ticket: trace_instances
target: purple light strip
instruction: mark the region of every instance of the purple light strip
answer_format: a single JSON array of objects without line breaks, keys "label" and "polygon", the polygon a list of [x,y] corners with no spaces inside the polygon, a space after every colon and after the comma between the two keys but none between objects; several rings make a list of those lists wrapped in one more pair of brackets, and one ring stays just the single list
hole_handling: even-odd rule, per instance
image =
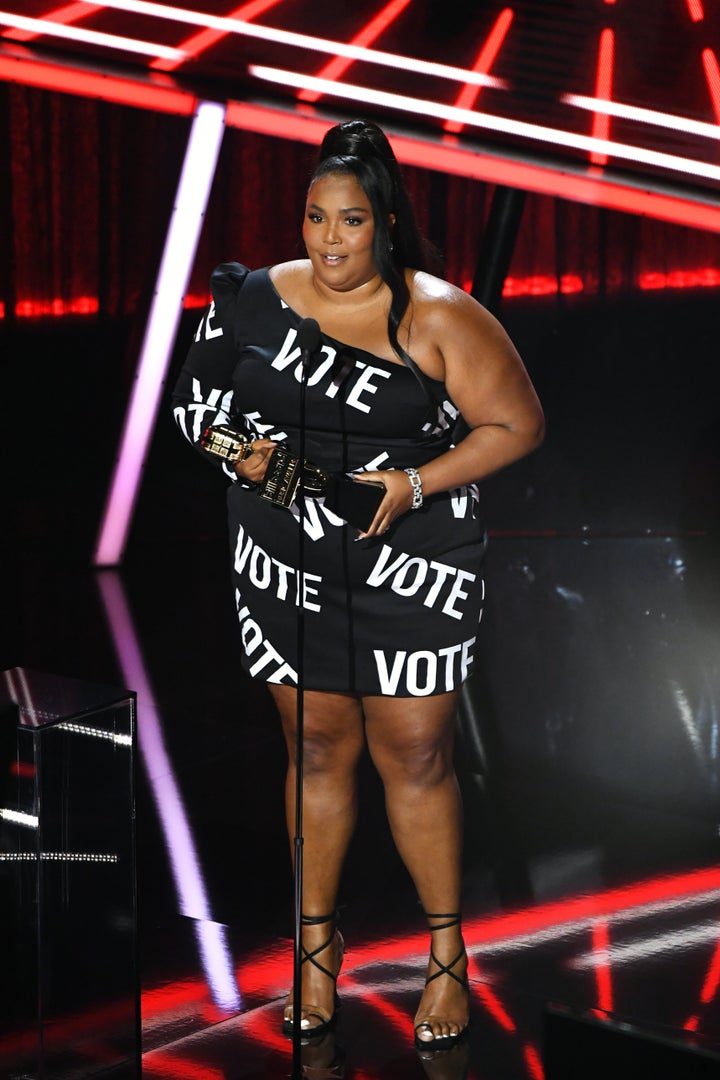
[{"label": "purple light strip", "polygon": [[215,1004],[226,1011],[239,1011],[242,1004],[233,969],[231,954],[225,938],[225,927],[214,922],[195,844],[182,797],[164,741],[161,721],[119,574],[111,570],[96,575],[125,684],[135,690],[138,704],[138,743],[166,844],[179,902],[180,912],[194,921],[203,970]]},{"label": "purple light strip", "polygon": [[93,561],[96,566],[115,566],[122,560],[139,487],[141,474],[150,441],[182,308],[182,303],[195,253],[224,131],[225,107],[215,103],[203,102],[198,106],[191,130],[140,355],[121,442]]}]

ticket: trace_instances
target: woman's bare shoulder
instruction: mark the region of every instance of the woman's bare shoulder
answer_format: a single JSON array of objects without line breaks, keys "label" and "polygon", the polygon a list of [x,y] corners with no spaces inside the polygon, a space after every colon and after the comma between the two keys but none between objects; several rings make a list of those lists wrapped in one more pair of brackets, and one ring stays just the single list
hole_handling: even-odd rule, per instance
[{"label": "woman's bare shoulder", "polygon": [[413,317],[429,329],[433,327],[439,330],[446,326],[472,326],[478,330],[492,325],[495,321],[492,315],[464,290],[440,278],[426,272],[414,271],[408,273],[408,282],[413,308]]},{"label": "woman's bare shoulder", "polygon": [[269,274],[272,282],[280,288],[283,284],[301,286],[309,281],[311,266],[309,259],[299,259],[275,264],[269,267]]}]

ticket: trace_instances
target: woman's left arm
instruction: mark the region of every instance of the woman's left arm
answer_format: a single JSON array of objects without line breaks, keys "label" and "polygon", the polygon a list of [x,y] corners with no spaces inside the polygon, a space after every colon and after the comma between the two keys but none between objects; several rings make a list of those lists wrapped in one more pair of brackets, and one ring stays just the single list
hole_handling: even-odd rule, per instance
[{"label": "woman's left arm", "polygon": [[526,370],[509,336],[496,318],[472,298],[458,289],[448,303],[434,306],[428,321],[443,361],[445,386],[471,432],[458,445],[420,469],[424,494],[430,495],[439,491],[484,479],[536,449],[544,438],[544,419],[541,406]]},{"label": "woman's left arm", "polygon": [[[444,285],[441,296],[416,304],[413,325],[413,338],[423,342],[420,364],[436,371],[441,363],[447,392],[470,429],[469,434],[453,448],[418,469],[424,497],[486,478],[539,447],[544,435],[544,417],[539,401],[525,368],[508,335],[495,317],[468,295],[452,286]],[[367,535],[378,535],[412,504],[412,490],[408,476],[398,471],[362,475],[368,479],[382,479],[389,490]]]}]

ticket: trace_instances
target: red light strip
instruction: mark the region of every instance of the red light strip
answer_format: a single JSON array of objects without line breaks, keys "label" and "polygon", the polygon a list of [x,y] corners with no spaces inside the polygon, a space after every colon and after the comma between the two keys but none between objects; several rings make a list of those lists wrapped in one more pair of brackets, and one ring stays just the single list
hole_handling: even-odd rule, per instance
[{"label": "red light strip", "polygon": [[517,1033],[517,1027],[497,996],[486,982],[472,983],[473,992],[503,1030],[511,1034]]},{"label": "red light strip", "polygon": [[[596,79],[595,97],[601,100],[609,101],[612,96],[615,39],[613,29],[603,29],[600,38]],[[593,119],[592,134],[594,138],[608,140],[610,132],[610,118],[606,113],[596,112]],[[603,166],[607,164],[608,156],[604,153],[591,153],[590,159],[593,164]]]},{"label": "red light strip", "polygon": [[711,48],[705,48],[702,53],[702,57],[703,65],[715,115],[718,124],[720,124],[720,68],[716,54]]},{"label": "red light strip", "polygon": [[592,943],[598,999],[598,1006],[605,1014],[613,1011],[613,997],[611,975],[611,968],[609,960],[609,928],[607,920],[599,920],[592,925]]},{"label": "red light strip", "polygon": [[[412,0],[392,0],[351,40],[351,44],[361,46],[369,46],[384,32],[409,4]],[[341,77],[354,61],[345,58],[335,57],[317,73],[319,77],[336,80]],[[311,102],[318,100],[321,95],[314,91],[302,90],[297,96],[300,101]]]},{"label": "red light strip", "polygon": [[364,987],[362,983],[349,976],[344,976],[343,980],[345,988],[350,987],[364,1002],[372,1007],[376,1013],[384,1017],[393,1029],[400,1031],[404,1030],[410,1018],[406,1012],[398,1008],[385,996]]},{"label": "red light strip", "polygon": [[348,58],[448,80],[474,82],[480,85],[490,85],[506,88],[504,81],[471,72],[465,69],[396,54],[388,53],[342,42],[267,26],[254,24],[243,20],[218,16],[203,12],[159,4],[149,0],[106,0],[104,7],[167,20],[218,30],[226,34],[233,33],[266,41]]},{"label": "red light strip", "polygon": [[[536,297],[554,295],[559,292],[563,295],[573,295],[586,291],[583,279],[577,274],[562,274],[559,290],[557,275],[539,274],[523,277],[506,277],[502,295],[508,299],[524,296]],[[639,274],[635,284],[643,291],[656,291],[664,289],[679,289],[720,288],[720,269],[702,268],[697,270],[649,271]],[[68,300],[61,299],[17,301],[15,308],[15,318],[63,317],[77,315],[85,316],[98,314],[99,306],[97,297],[84,296]],[[186,294],[183,299],[183,308],[187,310],[203,308],[210,302],[210,296],[205,294]],[[462,288],[467,292],[471,291],[472,281],[462,281]],[[0,320],[5,316],[4,306],[0,301]]]},{"label": "red light strip", "polygon": [[[512,22],[514,14],[511,8],[506,8],[499,15],[484,45],[479,54],[473,67],[473,71],[488,74],[493,64],[505,38]],[[473,109],[480,92],[480,88],[466,83],[454,103],[457,108]],[[460,122],[447,120],[444,125],[444,130],[448,132],[460,132],[463,126]]]},{"label": "red light strip", "polygon": [[[158,1077],[170,1078],[168,1080],[225,1080],[226,1074],[224,1070],[213,1068],[203,1063],[180,1057],[165,1050],[157,1050],[152,1053],[150,1068],[151,1074]],[[147,1067],[143,1061],[143,1074]]]},{"label": "red light strip", "polygon": [[33,35],[55,37],[92,44],[102,48],[116,49],[137,54],[146,55],[183,58],[183,54],[173,48],[160,44],[92,30],[43,19],[31,18],[0,11],[0,24],[23,30],[30,31]]},{"label": "red light strip", "polygon": [[[79,2],[71,3],[47,13],[42,19],[48,19],[57,23],[68,24],[92,14],[102,9],[102,5],[79,0]],[[0,36],[7,39],[24,41],[31,40],[40,35],[43,31],[30,31],[15,28],[1,32]]]},{"label": "red light strip", "polygon": [[690,16],[693,22],[698,22],[704,20],[704,12],[702,4],[702,0],[686,0]]},{"label": "red light strip", "polygon": [[536,1048],[529,1044],[525,1046],[524,1055],[525,1059],[531,1079],[532,1080],[545,1080],[545,1074],[540,1056]]},{"label": "red light strip", "polygon": [[89,72],[78,69],[49,64],[21,57],[0,55],[0,79],[50,90],[78,95],[168,113],[189,116],[195,112],[197,99],[185,91],[161,84],[159,75],[157,85],[144,76],[136,80]]},{"label": "red light strip", "polygon": [[720,942],[715,950],[710,967],[701,992],[701,1002],[706,1005],[710,1003],[716,995],[720,981]]},{"label": "red light strip", "polygon": [[[181,43],[179,47],[186,55],[187,59],[195,58],[218,41],[227,36],[227,32],[214,29],[205,29],[193,35]],[[280,0],[251,0],[230,13],[229,18],[251,21],[276,5]],[[150,67],[155,70],[170,71],[175,69],[184,61],[177,61],[162,59],[156,59],[151,62]]]}]

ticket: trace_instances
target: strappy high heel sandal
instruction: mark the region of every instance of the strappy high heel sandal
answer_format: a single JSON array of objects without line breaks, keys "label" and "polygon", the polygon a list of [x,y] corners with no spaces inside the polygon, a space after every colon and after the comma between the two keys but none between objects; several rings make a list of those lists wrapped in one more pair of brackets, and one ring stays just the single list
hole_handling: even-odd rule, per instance
[{"label": "strappy high heel sandal", "polygon": [[[335,988],[344,954],[344,944],[341,933],[333,926],[330,936],[319,946],[309,952],[301,942],[302,954],[301,965],[309,962],[331,980]],[[340,1003],[335,990],[333,1012],[329,1013],[322,1006],[301,1004],[302,1017],[300,1022],[303,1038],[315,1038],[327,1032],[334,1023],[337,1009]],[[317,956],[333,944],[337,939],[339,948],[339,956],[338,973],[333,973],[317,960]],[[329,915],[319,916],[301,915],[302,926],[312,926],[335,922],[336,912]],[[285,1035],[292,1036],[294,1027],[292,1012],[292,1004],[286,1006],[282,1028]],[[315,1018],[318,1022],[314,1024],[309,1023],[310,1018]]]},{"label": "strappy high heel sandal", "polygon": [[[422,1029],[432,1032],[432,1023],[437,1023],[440,1018],[431,1013],[417,1020],[414,1027],[415,1049],[429,1051],[448,1050],[457,1044],[467,1032],[467,1025],[458,1033],[451,1035],[433,1036],[429,1039],[421,1038],[419,1034]],[[455,958],[448,964],[442,963],[435,954],[431,944],[430,957],[439,969],[426,979],[425,986],[444,975],[456,981],[467,993],[469,989],[467,975],[460,976],[453,970],[466,954],[464,944]],[[431,935],[438,931],[461,925],[461,913],[437,914],[425,913],[428,920],[450,920],[429,928]]]}]

